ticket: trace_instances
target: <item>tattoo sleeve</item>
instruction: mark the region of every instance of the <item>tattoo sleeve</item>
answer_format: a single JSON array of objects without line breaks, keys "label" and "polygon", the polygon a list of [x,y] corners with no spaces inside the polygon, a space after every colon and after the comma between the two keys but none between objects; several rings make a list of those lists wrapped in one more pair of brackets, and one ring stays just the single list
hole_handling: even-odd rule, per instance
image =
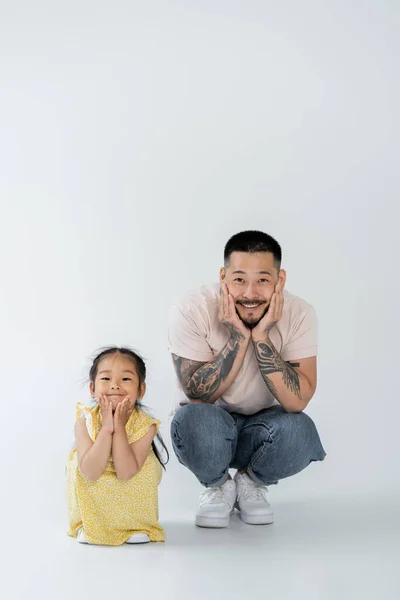
[{"label": "tattoo sleeve", "polygon": [[293,393],[301,399],[301,393],[299,380],[299,376],[293,366],[299,366],[299,363],[289,362],[285,362],[275,348],[271,341],[268,339],[264,341],[259,341],[255,343],[255,352],[261,373],[267,386],[275,398],[280,401],[278,392],[275,385],[268,376],[274,373],[282,373],[283,382],[289,392]]},{"label": "tattoo sleeve", "polygon": [[232,333],[232,336],[218,356],[213,361],[204,363],[183,358],[173,354],[174,365],[177,376],[187,397],[192,400],[200,400],[204,402],[212,402],[212,397],[229,375],[231,371],[239,351],[240,334]]}]

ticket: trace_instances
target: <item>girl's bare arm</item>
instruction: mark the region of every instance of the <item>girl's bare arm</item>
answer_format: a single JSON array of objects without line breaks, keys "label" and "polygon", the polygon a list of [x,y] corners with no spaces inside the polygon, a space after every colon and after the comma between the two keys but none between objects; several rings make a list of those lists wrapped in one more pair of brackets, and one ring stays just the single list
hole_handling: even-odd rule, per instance
[{"label": "girl's bare arm", "polygon": [[130,479],[140,471],[150,452],[152,442],[156,433],[156,426],[152,425],[147,433],[138,441],[129,444],[125,430],[121,428],[115,431],[113,436],[112,453],[114,466],[119,479],[126,480]]},{"label": "girl's bare arm", "polygon": [[102,427],[94,443],[92,441],[88,433],[84,416],[75,423],[75,433],[78,462],[79,467],[82,473],[91,481],[97,481],[103,473],[107,464],[111,453],[112,441],[113,436],[111,431],[105,427]]}]

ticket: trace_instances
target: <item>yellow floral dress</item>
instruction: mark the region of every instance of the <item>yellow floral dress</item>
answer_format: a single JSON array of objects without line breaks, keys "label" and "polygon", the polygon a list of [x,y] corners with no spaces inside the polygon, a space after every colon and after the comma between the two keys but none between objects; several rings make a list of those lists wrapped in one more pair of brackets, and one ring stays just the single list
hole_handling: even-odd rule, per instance
[{"label": "yellow floral dress", "polygon": [[[76,537],[81,527],[87,541],[94,544],[113,545],[121,545],[134,533],[146,533],[152,541],[165,541],[164,531],[158,522],[158,486],[161,480],[162,468],[154,453],[152,448],[141,470],[132,479],[125,481],[117,478],[111,456],[101,477],[96,481],[89,481],[79,469],[77,458],[76,446],[69,454],[67,462],[67,498],[69,522],[68,536]],[[126,430],[129,444],[143,437],[154,423],[158,429],[160,422],[139,409],[135,408],[126,425]],[[90,408],[78,403],[76,411],[76,421],[84,416],[90,437],[94,443],[101,427],[101,413],[98,405]]]}]

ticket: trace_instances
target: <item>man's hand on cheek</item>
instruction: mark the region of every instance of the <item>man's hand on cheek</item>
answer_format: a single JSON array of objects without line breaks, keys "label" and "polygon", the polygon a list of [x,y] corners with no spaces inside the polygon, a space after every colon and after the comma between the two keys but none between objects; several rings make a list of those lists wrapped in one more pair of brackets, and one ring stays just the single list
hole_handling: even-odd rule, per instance
[{"label": "man's hand on cheek", "polygon": [[257,326],[252,329],[251,333],[253,341],[264,341],[268,336],[270,331],[279,321],[282,318],[284,302],[283,295],[283,289],[279,280],[275,287],[275,291],[271,298],[267,312],[257,325]]},{"label": "man's hand on cheek", "polygon": [[226,284],[222,282],[221,289],[219,311],[219,321],[229,328],[233,336],[236,336],[240,339],[250,339],[251,333],[249,328],[247,328],[238,315],[236,311],[235,303],[233,297],[230,293]]}]

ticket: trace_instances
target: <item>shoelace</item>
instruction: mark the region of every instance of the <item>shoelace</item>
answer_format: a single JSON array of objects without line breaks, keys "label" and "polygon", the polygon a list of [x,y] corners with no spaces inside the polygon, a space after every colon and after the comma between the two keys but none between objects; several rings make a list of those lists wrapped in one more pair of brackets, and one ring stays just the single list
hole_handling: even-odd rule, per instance
[{"label": "shoelace", "polygon": [[201,497],[200,504],[208,503],[213,504],[218,504],[225,501],[224,495],[221,487],[213,487],[209,488],[206,488]]},{"label": "shoelace", "polygon": [[240,493],[243,498],[247,500],[260,500],[267,501],[267,490],[266,486],[259,485],[255,483],[253,484],[249,484],[244,487],[240,490]]}]

